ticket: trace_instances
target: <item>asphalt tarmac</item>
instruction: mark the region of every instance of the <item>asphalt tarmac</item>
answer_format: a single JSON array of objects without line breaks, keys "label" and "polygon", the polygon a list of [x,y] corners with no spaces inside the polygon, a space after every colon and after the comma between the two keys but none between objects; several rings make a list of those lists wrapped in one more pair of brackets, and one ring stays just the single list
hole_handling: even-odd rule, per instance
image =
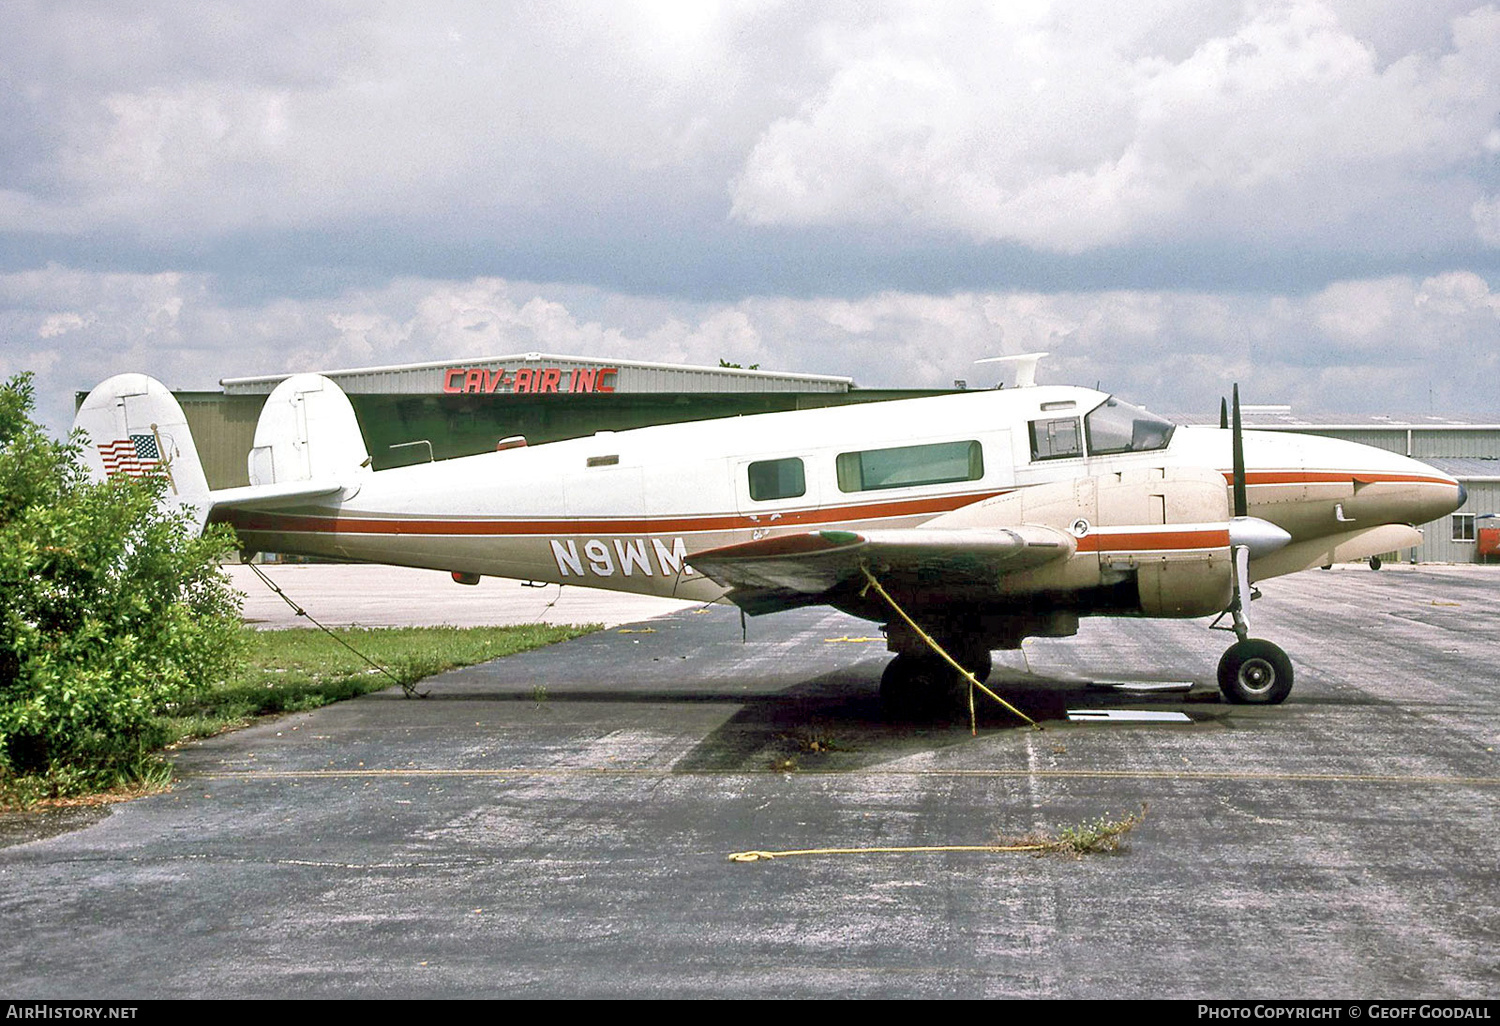
[{"label": "asphalt tarmac", "polygon": [[[387,692],[214,739],[177,754],[182,779],[173,792],[117,806],[87,827],[0,850],[0,997],[864,997],[1493,998],[1500,983],[1500,833],[1498,568],[1402,567],[1320,570],[1266,583],[1252,623],[1291,653],[1299,679],[1282,707],[1233,707],[1218,701],[1212,673],[1228,638],[1197,622],[1087,620],[1076,639],[1035,641],[996,660],[1004,695],[1045,723],[1038,733],[983,705],[976,737],[965,722],[899,725],[881,718],[875,690],[886,655],[873,625],[816,609],[750,620],[745,642],[733,608],[685,609],[534,652],[432,678],[425,701]],[[728,856],[746,850],[982,844],[1140,811],[1147,813],[1121,852],[1077,858],[986,852],[803,855],[741,863]],[[1187,723],[1078,723],[1063,717],[1075,710],[1184,712]],[[1195,681],[1190,693],[1131,694],[1089,683],[1123,679]]]}]

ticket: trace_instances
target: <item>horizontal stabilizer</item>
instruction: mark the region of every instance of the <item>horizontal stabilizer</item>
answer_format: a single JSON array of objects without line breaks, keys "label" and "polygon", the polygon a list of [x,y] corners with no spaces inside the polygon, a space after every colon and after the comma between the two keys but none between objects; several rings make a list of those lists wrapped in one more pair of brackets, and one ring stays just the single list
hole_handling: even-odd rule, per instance
[{"label": "horizontal stabilizer", "polygon": [[233,508],[273,509],[297,505],[312,499],[321,498],[342,493],[346,487],[335,480],[296,481],[280,484],[248,486],[212,491],[210,497],[214,510]]}]

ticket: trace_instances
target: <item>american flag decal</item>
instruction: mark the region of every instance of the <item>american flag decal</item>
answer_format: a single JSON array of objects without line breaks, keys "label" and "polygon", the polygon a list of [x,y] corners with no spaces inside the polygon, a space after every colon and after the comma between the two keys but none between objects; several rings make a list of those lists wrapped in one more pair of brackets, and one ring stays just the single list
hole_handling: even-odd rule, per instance
[{"label": "american flag decal", "polygon": [[112,476],[122,473],[132,477],[141,477],[155,473],[161,468],[161,455],[155,436],[151,434],[131,434],[128,438],[99,445],[99,449],[107,475]]}]

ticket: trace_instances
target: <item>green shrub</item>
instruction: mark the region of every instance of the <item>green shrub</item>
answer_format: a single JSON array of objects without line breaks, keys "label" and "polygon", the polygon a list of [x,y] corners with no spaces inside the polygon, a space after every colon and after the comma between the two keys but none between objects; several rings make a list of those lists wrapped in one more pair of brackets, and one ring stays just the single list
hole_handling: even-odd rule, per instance
[{"label": "green shrub", "polygon": [[156,499],[165,482],[155,478],[93,481],[80,462],[81,440],[54,441],[29,418],[34,396],[29,374],[0,385],[0,777],[34,773],[81,784],[117,779],[157,747],[160,739],[152,719],[231,670],[241,646],[239,600],[216,561],[235,544],[227,529],[212,529],[200,538],[189,518],[160,510]]}]

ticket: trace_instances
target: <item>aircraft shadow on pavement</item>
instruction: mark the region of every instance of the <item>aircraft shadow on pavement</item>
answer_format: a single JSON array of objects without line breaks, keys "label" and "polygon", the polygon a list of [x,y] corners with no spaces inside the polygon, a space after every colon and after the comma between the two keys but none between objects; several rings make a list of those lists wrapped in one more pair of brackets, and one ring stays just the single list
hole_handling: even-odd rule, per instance
[{"label": "aircraft shadow on pavement", "polygon": [[[773,695],[757,695],[674,764],[677,771],[848,771],[971,742],[968,706],[960,692],[951,710],[921,719],[893,719],[881,709],[877,680],[866,665],[817,676]],[[1190,694],[1136,693],[1095,687],[1084,681],[998,671],[989,681],[993,691],[1046,727],[1068,722],[1068,710],[1128,710],[1185,711],[1194,723],[1145,725],[1152,729],[1184,729],[1225,715],[1216,692],[1197,687]],[[974,721],[981,737],[1004,731],[1028,731],[1032,728],[987,697],[975,692]]]},{"label": "aircraft shadow on pavement", "polygon": [[[682,674],[670,682],[612,678],[611,682],[526,673],[520,660],[489,663],[483,677],[458,671],[429,680],[431,702],[542,703],[565,718],[571,706],[586,720],[596,720],[608,706],[619,706],[622,719],[640,719],[642,706],[662,707],[659,723],[670,727],[674,708],[734,707],[728,717],[706,728],[702,738],[673,763],[678,772],[850,771],[972,741],[968,709],[960,691],[948,711],[920,719],[898,719],[885,714],[879,695],[880,662],[866,659],[787,683],[784,673],[771,680],[733,675]],[[990,680],[991,689],[1043,725],[1066,724],[1069,710],[1130,710],[1183,711],[1196,723],[1219,719],[1228,713],[1216,690],[1197,683],[1191,692],[1135,692],[1095,686],[1090,681],[998,667]],[[975,722],[982,736],[1030,727],[988,697],[975,692]],[[1193,724],[1145,724],[1145,729],[1192,729]],[[400,699],[400,690],[393,689],[365,699]],[[1085,729],[1119,729],[1118,725],[1102,727],[1068,724]]]}]

